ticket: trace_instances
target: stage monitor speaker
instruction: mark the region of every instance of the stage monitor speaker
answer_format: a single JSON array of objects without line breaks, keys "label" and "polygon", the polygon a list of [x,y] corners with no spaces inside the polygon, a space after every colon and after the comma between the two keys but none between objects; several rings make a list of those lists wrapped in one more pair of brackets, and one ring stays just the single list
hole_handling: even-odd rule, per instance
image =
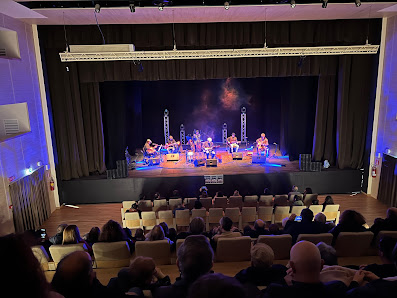
[{"label": "stage monitor speaker", "polygon": [[266,156],[264,155],[252,155],[252,163],[266,163]]},{"label": "stage monitor speaker", "polygon": [[194,165],[197,167],[206,165],[205,164],[205,159],[196,159],[195,161],[194,159]]},{"label": "stage monitor speaker", "polygon": [[320,162],[311,162],[310,165],[310,171],[315,172],[319,172],[321,171],[322,163]]},{"label": "stage monitor speaker", "polygon": [[232,153],[232,156],[233,160],[242,160],[243,158],[243,153],[241,152],[236,152]]},{"label": "stage monitor speaker", "polygon": [[149,158],[149,165],[151,166],[155,165],[159,165],[160,163],[160,157],[157,157],[153,158]]},{"label": "stage monitor speaker", "polygon": [[217,167],[217,159],[207,159],[206,162],[206,166],[209,167]]},{"label": "stage monitor speaker", "polygon": [[179,153],[169,153],[171,154],[166,154],[166,160],[169,161],[179,161]]},{"label": "stage monitor speaker", "polygon": [[302,171],[310,171],[311,169],[311,158],[312,158],[311,154],[300,154],[299,157],[299,169]]}]

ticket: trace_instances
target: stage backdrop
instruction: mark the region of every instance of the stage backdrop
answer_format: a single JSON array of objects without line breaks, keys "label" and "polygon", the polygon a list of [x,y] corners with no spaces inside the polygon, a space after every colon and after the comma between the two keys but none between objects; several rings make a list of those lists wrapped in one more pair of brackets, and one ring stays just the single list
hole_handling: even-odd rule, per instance
[{"label": "stage backdrop", "polygon": [[285,77],[283,78],[266,78],[207,80],[183,81],[149,81],[105,82],[100,84],[100,92],[104,130],[106,161],[107,168],[114,168],[116,160],[124,158],[124,150],[128,145],[130,153],[134,152],[135,148],[141,149],[147,137],[159,144],[164,144],[163,114],[165,109],[169,110],[170,124],[170,134],[179,141],[180,125],[184,124],[187,135],[192,135],[193,129],[200,129],[203,139],[210,137],[216,142],[222,142],[222,131],[223,123],[228,124],[228,136],[234,131],[240,141],[240,113],[242,106],[247,108],[247,135],[250,145],[260,136],[261,132],[265,132],[270,143],[277,143],[283,154],[289,154],[291,159],[297,159],[302,152],[311,152],[313,140],[317,95],[317,77]]}]

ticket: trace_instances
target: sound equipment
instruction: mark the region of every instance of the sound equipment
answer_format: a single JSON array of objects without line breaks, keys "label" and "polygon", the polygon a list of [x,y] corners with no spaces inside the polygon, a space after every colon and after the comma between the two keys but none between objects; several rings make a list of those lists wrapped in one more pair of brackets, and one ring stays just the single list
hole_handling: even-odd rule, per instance
[{"label": "sound equipment", "polygon": [[111,169],[106,171],[107,175],[107,179],[117,179],[124,178],[128,177],[128,169],[127,160],[117,160],[116,163],[117,168],[115,169]]},{"label": "sound equipment", "polygon": [[241,152],[236,152],[232,153],[232,156],[233,160],[242,160],[243,158],[243,153]]},{"label": "sound equipment", "polygon": [[206,166],[209,167],[217,167],[217,159],[207,159],[206,162]]},{"label": "sound equipment", "polygon": [[300,154],[299,157],[299,169],[302,171],[310,171],[311,167],[311,158],[312,158],[311,154]]},{"label": "sound equipment", "polygon": [[266,163],[266,156],[264,155],[252,155],[252,163]]},{"label": "sound equipment", "polygon": [[166,160],[169,161],[179,161],[179,153],[169,153],[171,154],[166,154]]},{"label": "sound equipment", "polygon": [[194,165],[197,167],[206,165],[205,164],[205,159],[197,159],[194,161]]},{"label": "sound equipment", "polygon": [[310,167],[310,171],[315,172],[320,172],[322,167],[322,163],[320,162],[311,162]]},{"label": "sound equipment", "polygon": [[149,158],[149,165],[151,166],[155,165],[159,165],[160,163],[160,157],[156,157],[152,158]]}]

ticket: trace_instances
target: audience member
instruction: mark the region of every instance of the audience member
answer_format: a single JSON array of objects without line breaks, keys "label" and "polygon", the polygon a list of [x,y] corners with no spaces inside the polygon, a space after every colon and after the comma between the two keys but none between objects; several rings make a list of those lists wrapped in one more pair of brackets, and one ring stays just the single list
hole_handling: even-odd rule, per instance
[{"label": "audience member", "polygon": [[332,197],[330,196],[326,196],[322,205],[323,205],[323,212],[327,204],[328,205],[334,205],[334,202]]},{"label": "audience member", "polygon": [[134,245],[132,241],[127,236],[125,232],[118,222],[111,220],[110,220],[102,227],[102,231],[100,234],[99,238],[99,242],[114,242],[125,241],[128,243],[130,251],[132,254],[134,251]]},{"label": "audience member", "polygon": [[269,188],[265,188],[264,191],[264,193],[262,194],[267,195],[273,195]]},{"label": "audience member", "polygon": [[316,245],[320,252],[321,258],[324,262],[324,265],[331,266],[338,265],[338,261],[336,251],[333,247],[323,242],[320,242]]},{"label": "audience member", "polygon": [[319,200],[317,198],[313,198],[311,202],[311,205],[319,205]]},{"label": "audience member", "polygon": [[335,224],[331,222],[329,223],[327,223],[326,215],[324,213],[320,212],[316,214],[314,218],[314,221],[319,223],[324,224],[327,226],[328,231],[335,227]]},{"label": "audience member", "polygon": [[247,268],[242,270],[236,274],[235,278],[243,284],[249,283],[258,286],[266,286],[273,282],[277,282],[282,283],[283,279],[286,274],[287,268],[283,265],[273,264],[274,258],[274,253],[271,247],[263,243],[258,243],[251,248],[251,266]]},{"label": "audience member", "polygon": [[290,199],[291,202],[292,200],[293,199],[295,195],[302,195],[299,191],[298,187],[294,185],[291,190],[288,194],[288,196]]},{"label": "audience member", "polygon": [[304,192],[303,195],[305,198],[306,194],[313,194],[313,192],[311,188],[310,187],[306,187]]},{"label": "audience member", "polygon": [[270,224],[268,230],[269,230],[269,234],[272,235],[280,235],[281,233],[279,226],[276,224]]},{"label": "audience member", "polygon": [[252,238],[257,238],[261,235],[268,235],[269,233],[265,228],[265,223],[263,220],[259,219],[255,221],[253,229],[252,229],[248,226],[247,225],[244,229],[244,236],[249,236]]},{"label": "audience member", "polygon": [[136,228],[135,234],[133,238],[134,241],[145,241],[146,238],[145,238],[144,234],[143,229],[139,228],[137,230]]},{"label": "audience member", "polygon": [[66,298],[98,298],[111,297],[108,292],[106,287],[102,285],[96,277],[96,273],[92,270],[92,260],[88,253],[81,251],[76,251],[64,257],[58,265],[51,284],[54,290],[62,295]]},{"label": "audience member", "polygon": [[158,224],[163,228],[165,238],[166,237],[170,236],[169,235],[169,228],[166,222],[162,222]]},{"label": "audience member", "polygon": [[397,209],[396,207],[392,207],[387,210],[386,214],[386,218],[384,219],[379,218],[375,219],[374,223],[371,227],[370,229],[374,234],[374,240],[380,231],[382,230],[393,231],[397,231]]},{"label": "audience member", "polygon": [[300,215],[302,219],[301,222],[295,221],[296,215],[292,214],[286,224],[284,229],[284,233],[292,235],[292,243],[295,243],[300,233],[301,234],[315,234],[324,233],[328,232],[328,228],[325,224],[313,221],[314,216],[312,210],[307,208],[302,210]]},{"label": "audience member", "polygon": [[[152,258],[139,256],[132,261],[129,267],[120,270],[117,277],[111,279],[108,284],[107,287],[113,298],[114,297],[128,297],[129,295],[136,296],[141,296],[142,290],[154,290],[161,286],[166,286],[170,285],[170,280],[169,276],[164,275],[159,268],[155,266],[155,263]],[[152,281],[156,278],[156,282]]]},{"label": "audience member", "polygon": [[155,192],[154,196],[154,200],[160,200],[161,198],[161,196],[159,192]]},{"label": "audience member", "polygon": [[203,190],[200,195],[199,198],[208,198],[208,194],[206,190]]},{"label": "audience member", "polygon": [[210,272],[213,265],[213,251],[206,237],[201,235],[194,235],[187,237],[177,251],[177,266],[182,275],[177,279],[173,285],[166,287],[160,287],[155,293],[154,297],[165,297],[182,298],[186,297],[190,287],[199,277]]},{"label": "audience member", "polygon": [[366,222],[365,219],[361,214],[354,210],[344,210],[340,216],[340,220],[338,225],[336,226],[330,231],[333,235],[333,240],[332,245],[334,245],[338,236],[340,232],[364,232],[368,230],[363,226]]},{"label": "audience member", "polygon": [[221,225],[220,226],[214,229],[213,234],[215,234],[212,238],[216,243],[219,238],[227,238],[240,237],[241,235],[242,234],[234,229],[232,230],[233,223],[231,219],[228,217],[222,217],[219,223]]},{"label": "audience member", "polygon": [[75,244],[83,243],[84,244],[84,248],[90,255],[94,255],[91,247],[85,240],[81,238],[79,230],[77,226],[75,225],[69,225],[64,229],[63,236],[63,240],[62,245]]},{"label": "audience member", "polygon": [[181,232],[177,235],[177,239],[186,239],[188,236],[193,235],[203,235],[207,236],[207,234],[205,232],[205,228],[206,228],[204,220],[200,217],[195,217],[197,218],[192,219],[189,225],[189,230],[186,232]]},{"label": "audience member", "polygon": [[274,199],[274,207],[279,206],[290,206],[291,203],[290,202],[288,198],[288,196],[282,195],[280,196],[275,196]]},{"label": "audience member", "polygon": [[178,199],[182,198],[180,194],[179,190],[175,189],[174,191],[173,189],[172,196],[168,199]]},{"label": "audience member", "polygon": [[100,231],[99,227],[95,227],[91,228],[90,232],[83,237],[87,242],[90,246],[91,246],[99,240]]},{"label": "audience member", "polygon": [[176,210],[184,210],[186,209],[184,205],[183,204],[180,204],[176,205],[172,212],[174,217],[175,217]]},{"label": "audience member", "polygon": [[49,240],[52,244],[57,245],[62,244],[63,240],[63,233],[64,229],[69,225],[63,223],[63,224],[58,225],[56,234],[53,236],[49,238]]},{"label": "audience member", "polygon": [[[166,234],[166,238],[167,238],[172,242],[170,243],[174,243],[175,245],[177,234],[177,232],[175,228],[170,228],[168,234],[167,236]],[[173,249],[174,251],[174,248]]]},{"label": "audience member", "polygon": [[194,208],[192,209],[205,209],[202,204],[200,200],[198,199],[199,200],[195,200],[194,204]]},{"label": "audience member", "polygon": [[238,190],[235,190],[232,196],[241,196]]},{"label": "audience member", "polygon": [[302,200],[302,197],[297,195],[295,195],[293,199],[292,207],[293,206],[304,206],[304,204]]},{"label": "audience member", "polygon": [[146,241],[150,241],[167,240],[171,246],[173,243],[169,238],[165,237],[165,234],[163,228],[159,225],[157,225],[153,227],[153,228],[147,236],[146,239]]},{"label": "audience member", "polygon": [[213,274],[207,274],[200,277],[197,281],[193,283],[189,291],[188,298],[217,298],[221,297],[236,298],[242,298],[247,297],[244,289],[241,284],[236,281],[236,279],[229,277],[219,273]]},{"label": "audience member", "polygon": [[206,186],[202,186],[202,188],[201,186],[199,190],[200,196],[205,192],[206,195],[208,192],[208,188]]},{"label": "audience member", "polygon": [[141,210],[139,208],[137,203],[135,201],[131,206],[129,210],[128,208],[125,212],[127,213],[132,212],[130,213],[136,212],[140,213],[138,214],[141,215]]}]

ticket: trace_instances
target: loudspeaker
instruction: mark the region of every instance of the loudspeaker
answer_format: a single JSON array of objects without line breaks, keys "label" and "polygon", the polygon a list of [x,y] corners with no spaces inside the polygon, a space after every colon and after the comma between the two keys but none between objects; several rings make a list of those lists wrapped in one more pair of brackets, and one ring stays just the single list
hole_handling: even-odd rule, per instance
[{"label": "loudspeaker", "polygon": [[155,165],[159,165],[160,163],[160,157],[155,157],[157,158],[149,158],[149,165],[151,166]]},{"label": "loudspeaker", "polygon": [[197,167],[206,165],[205,164],[205,159],[197,159],[194,161],[194,165]]},{"label": "loudspeaker", "polygon": [[206,162],[206,166],[209,167],[217,167],[217,159],[207,159]]},{"label": "loudspeaker", "polygon": [[241,152],[236,152],[232,153],[232,156],[233,160],[242,160],[243,158],[243,153]]},{"label": "loudspeaker", "polygon": [[299,157],[299,169],[302,171],[310,171],[311,169],[311,158],[312,158],[311,154],[300,154]]},{"label": "loudspeaker", "polygon": [[310,165],[310,171],[316,172],[320,172],[321,171],[322,163],[320,162],[312,162]]},{"label": "loudspeaker", "polygon": [[252,155],[252,163],[266,163],[266,156],[264,155]]},{"label": "loudspeaker", "polygon": [[106,171],[107,175],[107,179],[112,179],[112,170],[108,170]]},{"label": "loudspeaker", "polygon": [[179,161],[179,153],[173,153],[169,154],[166,154],[166,160],[169,161]]}]

